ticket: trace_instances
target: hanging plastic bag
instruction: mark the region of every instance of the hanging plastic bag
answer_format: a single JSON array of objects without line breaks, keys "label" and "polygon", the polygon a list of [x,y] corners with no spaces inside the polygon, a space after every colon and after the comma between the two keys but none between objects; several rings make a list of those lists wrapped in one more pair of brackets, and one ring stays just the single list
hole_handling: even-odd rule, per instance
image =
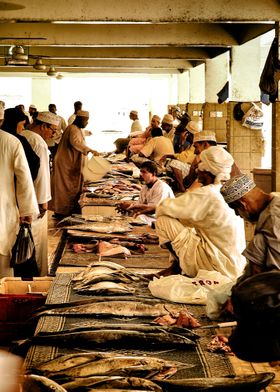
[{"label": "hanging plastic bag", "polygon": [[259,106],[252,102],[252,104],[251,108],[247,111],[243,117],[242,122],[242,126],[243,126],[250,129],[256,129],[254,130],[262,129],[264,120],[263,112],[261,108]]},{"label": "hanging plastic bag", "polygon": [[39,273],[36,261],[35,254],[35,247],[30,225],[25,223],[20,225],[20,228],[17,236],[16,241],[12,249],[12,256],[10,261],[10,265],[14,270],[14,276],[19,277],[23,277],[27,278],[37,276],[39,276]]}]

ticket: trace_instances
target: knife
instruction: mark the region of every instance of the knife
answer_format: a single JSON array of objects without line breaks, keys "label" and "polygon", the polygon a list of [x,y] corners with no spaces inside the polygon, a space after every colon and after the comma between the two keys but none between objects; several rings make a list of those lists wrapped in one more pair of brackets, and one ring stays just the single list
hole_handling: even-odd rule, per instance
[{"label": "knife", "polygon": [[233,321],[229,322],[224,322],[211,325],[203,326],[196,328],[197,329],[202,329],[219,328],[226,328],[233,327],[237,326],[237,321]]}]

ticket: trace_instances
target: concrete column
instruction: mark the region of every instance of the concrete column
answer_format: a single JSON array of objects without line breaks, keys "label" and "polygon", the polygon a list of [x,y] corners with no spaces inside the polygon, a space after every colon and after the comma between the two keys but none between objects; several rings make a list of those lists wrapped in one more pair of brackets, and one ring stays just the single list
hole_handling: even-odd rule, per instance
[{"label": "concrete column", "polygon": [[261,53],[260,38],[256,38],[240,46],[233,46],[232,51],[231,74],[232,78],[231,99],[233,101],[260,101],[260,96],[259,83],[261,71]]},{"label": "concrete column", "polygon": [[178,75],[178,98],[177,103],[180,104],[184,104],[188,102],[190,97],[189,90],[190,86],[188,85],[190,84],[189,79],[189,73],[190,72],[186,71],[183,73]]},{"label": "concrete column", "polygon": [[38,111],[47,111],[49,103],[51,103],[51,79],[49,76],[45,77],[41,76],[43,77],[36,77],[32,78],[32,103],[36,105]]},{"label": "concrete column", "polygon": [[221,90],[229,79],[229,52],[220,55],[212,59],[207,59],[205,67],[205,101],[209,103],[218,103],[218,98],[217,93]]},{"label": "concrete column", "polygon": [[189,74],[189,102],[192,103],[204,103],[205,101],[205,66],[206,65],[202,64],[194,68],[190,69]]},{"label": "concrete column", "polygon": [[[275,191],[280,192],[280,153],[279,155],[280,149],[280,102],[277,101],[271,105],[273,105],[272,116],[272,190]],[[278,59],[280,59],[280,45],[279,40],[280,32],[279,21],[275,28],[276,37],[278,40]],[[278,101],[280,98],[280,80],[278,83]]]}]

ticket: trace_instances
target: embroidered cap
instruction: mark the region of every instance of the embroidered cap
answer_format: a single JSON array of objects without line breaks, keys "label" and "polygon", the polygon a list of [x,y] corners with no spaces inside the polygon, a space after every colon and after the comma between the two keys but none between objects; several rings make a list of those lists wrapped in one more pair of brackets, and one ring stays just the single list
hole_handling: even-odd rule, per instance
[{"label": "embroidered cap", "polygon": [[198,122],[194,121],[189,121],[186,127],[186,128],[190,133],[195,134],[196,134],[202,131],[202,130]]},{"label": "embroidered cap", "polygon": [[138,111],[134,110],[132,110],[131,109],[130,114],[138,115]]},{"label": "embroidered cap", "polygon": [[193,143],[197,142],[206,141],[215,141],[216,143],[216,136],[214,131],[202,130],[204,131],[199,132],[195,134],[194,133],[194,138]]},{"label": "embroidered cap", "polygon": [[221,192],[224,198],[227,203],[231,203],[237,200],[238,200],[245,195],[254,188],[256,187],[256,185],[252,179],[247,175],[246,174],[243,174],[236,176],[231,179],[224,184],[221,189]]},{"label": "embroidered cap", "polygon": [[58,126],[60,122],[60,118],[56,115],[50,112],[46,112],[47,111],[43,112],[39,112],[37,117],[37,121],[38,120],[45,123],[50,124],[57,126]]}]

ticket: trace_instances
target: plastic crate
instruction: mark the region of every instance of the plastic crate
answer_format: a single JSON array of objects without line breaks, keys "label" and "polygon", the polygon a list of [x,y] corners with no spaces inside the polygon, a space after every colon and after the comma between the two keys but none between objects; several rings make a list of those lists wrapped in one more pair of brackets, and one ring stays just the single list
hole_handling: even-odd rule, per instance
[{"label": "plastic crate", "polygon": [[27,337],[32,335],[36,326],[37,320],[32,318],[33,315],[36,310],[45,304],[46,296],[53,279],[49,277],[42,277],[31,280],[23,280],[20,278],[1,278],[0,283],[0,341],[14,340]]}]

